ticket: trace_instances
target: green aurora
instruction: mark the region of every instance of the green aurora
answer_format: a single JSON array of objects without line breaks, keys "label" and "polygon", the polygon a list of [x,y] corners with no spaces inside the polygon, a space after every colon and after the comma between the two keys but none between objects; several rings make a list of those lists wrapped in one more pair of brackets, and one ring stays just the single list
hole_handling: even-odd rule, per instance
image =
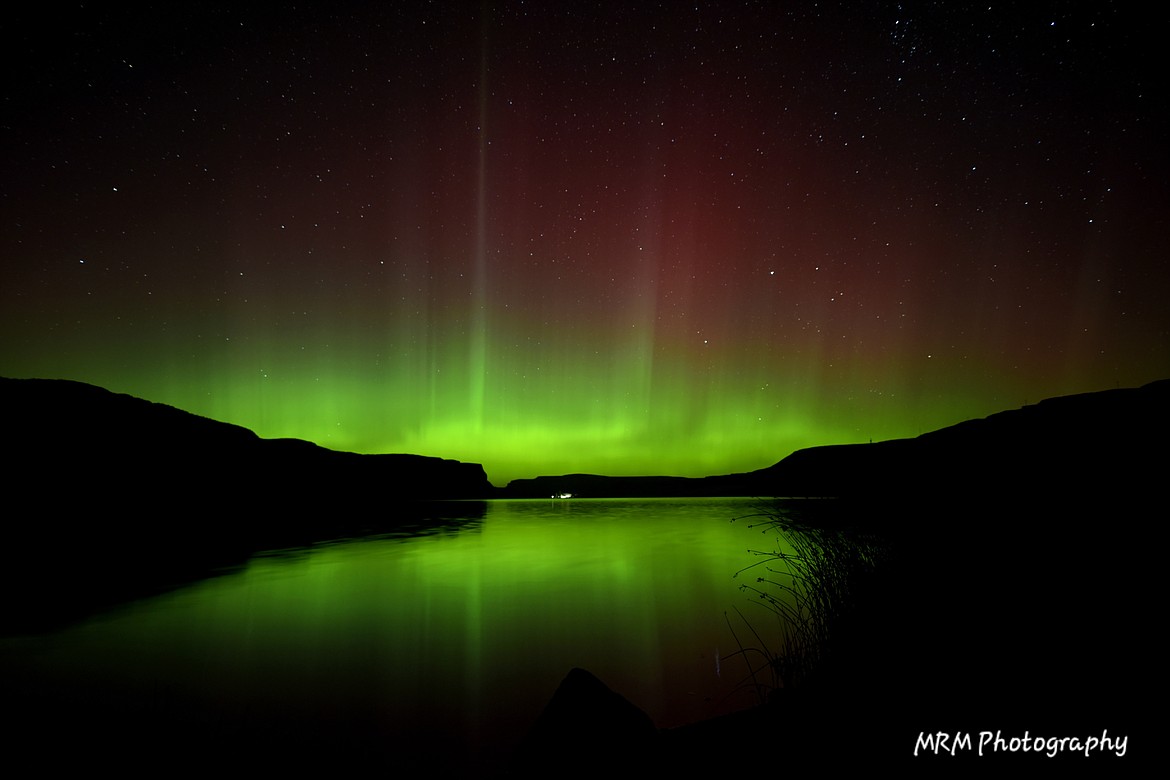
[{"label": "green aurora", "polygon": [[[780,13],[771,8],[669,12],[635,6],[611,15],[487,5],[481,15],[404,4],[346,16],[186,9],[120,20],[115,9],[13,21],[3,140],[0,258],[0,376],[77,379],[250,428],[263,437],[300,437],[340,451],[416,453],[483,463],[492,481],[573,472],[698,476],[764,468],[801,447],[906,437],[1057,395],[1144,384],[1170,374],[1170,263],[1165,262],[1167,112],[1150,95],[1165,94],[1142,35],[1161,27],[1120,9],[1079,10],[1058,24],[1043,12],[889,7]],[[149,23],[168,34],[135,35]]]}]

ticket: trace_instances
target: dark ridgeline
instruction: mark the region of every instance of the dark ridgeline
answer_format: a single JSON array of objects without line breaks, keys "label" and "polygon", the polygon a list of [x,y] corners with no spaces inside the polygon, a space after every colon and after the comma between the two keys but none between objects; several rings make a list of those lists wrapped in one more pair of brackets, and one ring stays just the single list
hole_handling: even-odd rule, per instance
[{"label": "dark ridgeline", "polygon": [[15,467],[27,479],[55,484],[54,499],[92,507],[106,498],[119,507],[146,510],[165,504],[224,509],[223,500],[243,509],[320,508],[339,514],[344,510],[376,508],[381,514],[396,501],[407,499],[462,499],[487,497],[492,490],[481,465],[414,455],[364,455],[333,451],[298,439],[262,439],[250,430],[82,383],[62,380],[0,379],[0,398],[6,417],[4,436],[7,450],[20,453]]},{"label": "dark ridgeline", "polygon": [[1003,495],[1020,491],[1051,496],[1072,489],[1112,495],[1139,491],[1160,473],[1159,441],[1169,430],[1170,379],[1143,386],[1055,398],[906,439],[863,444],[819,446],[798,451],[769,467],[752,472],[703,477],[566,475],[515,480],[500,491],[490,485],[481,465],[416,455],[364,455],[334,451],[297,439],[262,439],[247,429],[70,380],[0,379],[0,399],[7,416],[4,437],[7,451],[16,454],[9,471],[10,497],[28,499],[32,507],[150,513],[162,509],[210,512],[203,522],[218,522],[225,512],[252,512],[248,523],[231,522],[241,532],[281,533],[290,518],[274,519],[283,513],[320,515],[304,530],[310,535],[357,532],[392,522],[401,501],[509,497],[544,498],[567,492],[580,497],[725,496],[818,496],[901,499],[914,495]]},{"label": "dark ridgeline", "polygon": [[1165,441],[1170,429],[1170,379],[1139,387],[1060,397],[959,424],[913,438],[862,444],[820,446],[797,451],[772,466],[753,472],[697,478],[654,476],[613,477],[579,474],[513,480],[501,493],[510,497],[543,498],[567,492],[580,497],[694,496],[823,497],[900,501],[941,500],[1018,501],[1024,499],[1051,502],[1075,495],[1078,502],[1087,494],[1110,501],[1147,490],[1166,473]]},{"label": "dark ridgeline", "polygon": [[589,474],[571,474],[558,476],[542,476],[534,478],[513,480],[498,493],[503,498],[549,498],[568,493],[575,497],[608,498],[746,496],[762,495],[759,489],[765,486],[752,474],[739,474],[694,478],[663,476],[608,476]]},{"label": "dark ridgeline", "polygon": [[[0,635],[45,621],[51,626],[61,616],[207,574],[217,566],[237,565],[257,551],[303,545],[344,537],[445,524],[454,510],[441,502],[448,499],[483,499],[493,491],[481,465],[414,455],[361,455],[329,450],[299,439],[265,440],[246,429],[79,382],[55,380],[0,378],[0,406],[4,413],[3,444],[7,457],[3,529],[10,562],[0,571],[0,602],[6,613]],[[462,503],[455,514],[464,517],[483,511],[483,505]]]},{"label": "dark ridgeline", "polygon": [[754,475],[772,488],[768,495],[829,496],[900,500],[917,494],[950,500],[962,497],[977,499],[1058,501],[1067,496],[1081,502],[1086,495],[1113,501],[1145,493],[1163,480],[1167,466],[1166,443],[1170,428],[1170,380],[1161,380],[1137,388],[1112,390],[1046,399],[1032,405],[965,422],[913,438],[866,444],[817,447],[803,450]]}]

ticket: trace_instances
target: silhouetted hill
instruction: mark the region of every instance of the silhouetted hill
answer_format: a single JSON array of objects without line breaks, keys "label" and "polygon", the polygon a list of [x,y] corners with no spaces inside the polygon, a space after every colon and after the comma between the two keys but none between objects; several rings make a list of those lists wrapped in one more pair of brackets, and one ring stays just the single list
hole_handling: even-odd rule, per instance
[{"label": "silhouetted hill", "polygon": [[[0,603],[10,624],[44,616],[51,621],[64,610],[86,611],[89,607],[205,575],[216,566],[239,564],[256,551],[303,545],[355,535],[443,524],[453,511],[440,500],[483,498],[494,492],[481,465],[406,454],[366,455],[333,451],[296,439],[265,440],[246,429],[79,382],[56,380],[0,378],[0,406],[4,413],[3,444],[8,456],[4,485],[3,534],[15,558],[0,571]],[[472,516],[478,507],[463,502],[457,515]],[[44,587],[28,589],[29,581]]]},{"label": "silhouetted hill", "polygon": [[493,490],[481,465],[407,454],[365,455],[334,451],[297,439],[262,439],[250,430],[83,383],[62,380],[0,379],[0,401],[6,417],[4,436],[6,449],[20,453],[16,467],[24,482],[50,482],[57,499],[74,499],[88,505],[107,498],[123,508],[185,499],[210,504],[224,499],[256,505],[257,509],[285,506],[304,508],[306,501],[329,508],[382,505],[405,499],[486,498]]},{"label": "silhouetted hill", "polygon": [[738,474],[696,478],[664,476],[608,476],[589,474],[570,474],[558,476],[542,476],[534,478],[512,480],[499,494],[513,498],[547,498],[567,493],[575,497],[688,497],[758,495],[759,479],[752,474]]},{"label": "silhouetted hill", "polygon": [[586,497],[669,496],[818,496],[897,499],[938,496],[950,500],[963,495],[989,494],[1017,498],[1021,493],[1042,495],[1046,499],[1073,491],[1108,497],[1148,489],[1166,470],[1165,446],[1170,434],[1170,380],[1161,380],[1138,388],[1113,390],[1053,398],[1020,408],[961,423],[914,438],[863,444],[821,446],[800,450],[772,466],[754,472],[698,478],[658,477],[611,477],[578,474],[511,481],[504,492],[515,497],[547,497],[563,491]]},{"label": "silhouetted hill", "polygon": [[914,493],[948,496],[991,494],[1016,498],[1020,493],[1048,498],[1070,492],[1109,497],[1147,490],[1165,475],[1167,441],[1170,436],[1170,379],[1131,389],[1119,389],[1047,399],[1036,404],[957,424],[916,438],[867,444],[818,447],[800,450],[759,474],[777,495],[810,495],[863,497],[895,497]]}]

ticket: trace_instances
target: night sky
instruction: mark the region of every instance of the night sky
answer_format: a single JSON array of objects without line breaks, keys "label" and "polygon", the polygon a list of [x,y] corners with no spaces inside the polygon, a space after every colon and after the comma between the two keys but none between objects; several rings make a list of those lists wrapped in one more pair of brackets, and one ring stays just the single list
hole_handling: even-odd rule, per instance
[{"label": "night sky", "polygon": [[267,11],[224,3],[181,4],[145,12],[87,4],[30,3],[1,22],[5,83],[0,120],[0,375],[77,379],[249,427],[264,437],[300,437],[338,450],[429,454],[483,463],[492,481],[569,472],[699,475],[763,468],[802,446],[904,437],[1056,395],[1138,385],[1170,374],[1167,98],[1162,70],[1167,11],[1134,3],[603,3],[333,3]]}]

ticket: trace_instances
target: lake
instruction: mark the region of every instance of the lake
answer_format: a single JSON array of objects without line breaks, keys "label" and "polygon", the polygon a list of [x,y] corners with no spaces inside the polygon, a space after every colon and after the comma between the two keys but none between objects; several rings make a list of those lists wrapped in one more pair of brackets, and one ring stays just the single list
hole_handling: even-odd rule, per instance
[{"label": "lake", "polygon": [[291,755],[334,751],[338,762],[387,767],[426,760],[439,769],[499,766],[531,725],[571,667],[583,667],[648,713],[660,729],[682,725],[755,704],[729,616],[741,642],[751,638],[736,609],[774,635],[774,621],[739,589],[735,573],[756,560],[747,549],[775,549],[776,536],[749,528],[752,499],[570,499],[469,502],[466,518],[453,511],[437,531],[338,542],[257,555],[242,568],[151,599],[136,602],[50,635],[0,640],[0,674],[11,720],[8,750],[47,751],[82,740],[91,758],[147,763],[186,757],[214,762],[231,753],[284,765]]}]

